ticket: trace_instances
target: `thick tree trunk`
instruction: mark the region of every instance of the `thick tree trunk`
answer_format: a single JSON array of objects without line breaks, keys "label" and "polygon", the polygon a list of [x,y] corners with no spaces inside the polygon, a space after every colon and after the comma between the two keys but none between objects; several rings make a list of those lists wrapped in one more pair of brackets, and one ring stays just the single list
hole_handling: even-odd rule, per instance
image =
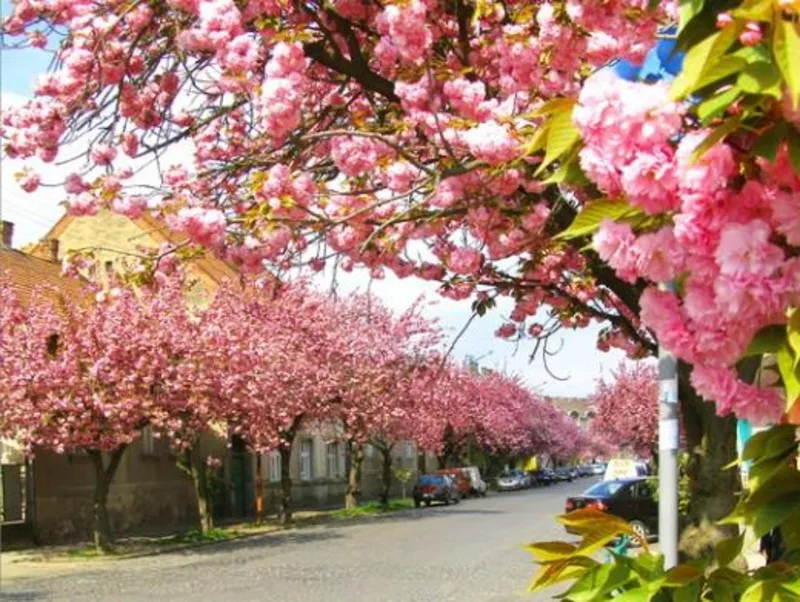
[{"label": "thick tree trunk", "polygon": [[291,463],[292,449],[291,444],[287,445],[283,445],[279,448],[279,452],[281,459],[281,520],[284,526],[288,526],[292,524],[292,515],[293,511],[292,504],[292,492]]},{"label": "thick tree trunk", "polygon": [[364,458],[364,449],[362,444],[351,441],[348,444],[350,455],[350,465],[348,479],[348,483],[345,498],[345,508],[355,508],[359,505],[361,494],[361,484],[362,470]]},{"label": "thick tree trunk", "polygon": [[96,450],[86,450],[92,460],[95,473],[95,490],[93,502],[93,540],[97,550],[105,552],[112,551],[112,538],[110,521],[107,504],[111,483],[127,446],[123,445],[112,451],[107,466],[104,461],[103,452]]},{"label": "thick tree trunk", "polygon": [[281,521],[284,526],[291,526],[293,518],[292,495],[291,460],[293,447],[297,432],[303,419],[302,415],[295,417],[290,427],[285,431],[281,433],[281,444],[279,448],[279,452],[281,459]]},{"label": "thick tree trunk", "polygon": [[679,369],[679,392],[680,406],[687,450],[689,456],[687,470],[690,492],[688,516],[681,537],[681,548],[684,553],[691,556],[707,553],[719,539],[736,533],[735,526],[719,527],[715,523],[731,512],[736,502],[736,493],[740,487],[739,470],[723,468],[737,457],[736,440],[736,420],[734,416],[720,417],[716,415],[714,404],[703,401],[689,384],[690,368],[682,363]]},{"label": "thick tree trunk", "polygon": [[392,482],[392,458],[391,453],[394,446],[393,445],[385,446],[382,445],[377,447],[381,451],[382,457],[381,484],[380,502],[381,506],[384,510],[388,510],[389,506],[390,489]]},{"label": "thick tree trunk", "polygon": [[186,466],[193,483],[194,490],[195,490],[198,515],[198,528],[202,534],[208,534],[213,528],[213,520],[211,494],[208,479],[208,468],[203,462],[200,454],[198,454],[196,449],[190,448],[186,453]]}]

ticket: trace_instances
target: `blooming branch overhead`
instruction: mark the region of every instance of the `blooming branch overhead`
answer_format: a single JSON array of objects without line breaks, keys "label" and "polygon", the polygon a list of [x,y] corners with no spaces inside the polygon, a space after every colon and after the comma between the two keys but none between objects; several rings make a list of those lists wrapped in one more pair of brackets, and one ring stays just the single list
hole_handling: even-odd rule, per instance
[{"label": "blooming branch overhead", "polygon": [[[800,39],[797,2],[760,0],[733,3],[725,13],[716,3],[632,0],[523,2],[409,0],[380,4],[356,0],[292,3],[257,0],[82,1],[20,0],[3,27],[13,44],[58,48],[55,68],[37,80],[35,100],[2,114],[6,156],[54,161],[76,140],[91,141],[64,185],[68,210],[85,216],[105,206],[130,216],[153,210],[193,241],[250,270],[303,263],[319,270],[336,255],[344,270],[363,264],[378,278],[385,271],[439,281],[444,296],[473,300],[475,312],[484,313],[497,294],[513,296],[516,306],[501,336],[546,338],[554,328],[605,324],[597,345],[622,348],[635,359],[653,352],[657,340],[695,367],[692,384],[724,414],[732,412],[761,421],[777,418],[788,407],[778,393],[739,380],[734,365],[752,342],[776,355],[790,406],[798,396],[797,298],[800,209]],[[611,60],[644,61],[663,27],[676,26],[678,51],[686,56],[672,85],[621,81],[607,66]],[[136,187],[135,169],[180,144],[181,156],[163,170],[149,198]],[[26,169],[19,178],[23,189],[34,192],[43,177]],[[676,292],[659,291],[655,283],[675,279]],[[535,317],[543,306],[551,309],[545,326]]]}]

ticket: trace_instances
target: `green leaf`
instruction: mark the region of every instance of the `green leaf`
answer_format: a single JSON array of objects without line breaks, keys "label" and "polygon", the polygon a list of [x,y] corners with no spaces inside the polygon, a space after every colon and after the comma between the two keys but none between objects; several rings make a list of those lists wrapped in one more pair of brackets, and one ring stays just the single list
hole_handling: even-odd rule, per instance
[{"label": "green leaf", "polygon": [[710,582],[714,602],[734,602],[734,596],[733,589],[728,581],[720,580],[714,580]]},{"label": "green leaf", "polygon": [[[759,61],[751,64],[739,74],[737,81],[737,86],[747,93],[755,94],[770,95],[774,97],[778,100],[782,99],[781,80],[781,76],[774,64],[762,61]],[[735,57],[726,57],[726,59],[731,58]]]},{"label": "green leaf", "polygon": [[787,326],[787,340],[790,348],[793,352],[795,356],[795,370],[800,364],[800,309],[795,308],[791,314]]},{"label": "green leaf", "polygon": [[672,594],[674,602],[698,602],[703,582],[700,580],[696,580],[680,588],[675,589]]},{"label": "green leaf", "polygon": [[800,395],[800,379],[795,368],[795,359],[791,349],[787,342],[776,354],[777,363],[781,376],[786,394],[787,402],[793,403]]},{"label": "green leaf", "polygon": [[776,62],[782,74],[790,93],[793,107],[800,108],[800,59],[800,36],[797,25],[791,21],[782,17],[780,11],[776,11],[773,23],[773,32],[772,47]]},{"label": "green leaf", "polygon": [[756,433],[746,443],[742,453],[742,458],[744,461],[757,459],[764,451],[769,440],[775,433],[770,429]]},{"label": "green leaf", "polygon": [[744,357],[775,353],[785,344],[786,338],[786,328],[781,325],[771,325],[763,328],[754,336],[744,354]]},{"label": "green leaf", "polygon": [[694,150],[691,156],[691,161],[695,162],[701,158],[703,154],[739,127],[741,123],[741,118],[737,116],[728,119],[714,129]]},{"label": "green leaf", "polygon": [[754,143],[752,147],[752,152],[758,156],[765,158],[772,162],[775,160],[780,144],[786,136],[788,132],[788,124],[785,122],[780,122],[762,134]]},{"label": "green leaf", "polygon": [[641,586],[623,591],[620,595],[613,597],[614,602],[648,602],[652,595],[649,589]]},{"label": "green leaf", "polygon": [[703,572],[692,566],[683,564],[685,565],[679,565],[669,570],[666,575],[665,584],[664,582],[665,587],[679,588],[699,579],[703,576]]},{"label": "green leaf", "polygon": [[702,88],[712,83],[729,76],[744,71],[748,66],[747,61],[742,58],[734,56],[724,56],[721,60],[707,69],[699,79],[695,85],[696,90]]},{"label": "green leaf", "polygon": [[640,211],[632,207],[624,201],[599,200],[587,203],[578,214],[568,229],[558,234],[556,238],[568,240],[592,234],[596,231],[601,223],[607,219],[617,220]]},{"label": "green leaf", "polygon": [[732,16],[742,19],[754,21],[760,21],[771,22],[773,14],[773,6],[774,0],[745,0],[738,9],[732,11]]},{"label": "green leaf", "polygon": [[777,457],[781,457],[785,455],[796,446],[795,433],[794,427],[790,425],[783,425],[774,427],[765,432],[768,436],[763,447],[757,457],[752,459],[752,467],[754,470],[763,463]]},{"label": "green leaf", "polygon": [[545,156],[534,175],[538,175],[548,166],[571,150],[574,145],[578,143],[580,139],[580,135],[572,120],[571,113],[571,109],[567,109],[555,114],[549,123]]},{"label": "green leaf", "polygon": [[700,13],[703,7],[703,0],[680,0],[679,9],[679,32],[682,31],[691,20]]},{"label": "green leaf", "polygon": [[588,602],[598,599],[611,591],[619,588],[631,580],[631,573],[629,568],[622,564],[603,564],[588,572],[571,587],[564,596],[572,602]]},{"label": "green leaf", "polygon": [[756,537],[761,537],[779,525],[785,520],[790,517],[796,512],[800,511],[800,498],[796,491],[779,496],[766,504],[755,512],[755,516],[752,525],[753,531]]},{"label": "green leaf", "polygon": [[717,543],[715,547],[714,554],[718,564],[721,566],[726,566],[732,563],[742,552],[744,541],[744,533],[743,533],[737,537],[723,540]]},{"label": "green leaf", "polygon": [[800,134],[795,130],[790,130],[788,141],[788,153],[790,162],[796,174],[800,177]]},{"label": "green leaf", "polygon": [[664,559],[663,555],[651,552],[643,552],[636,557],[633,561],[632,566],[633,571],[642,577],[645,581],[654,581],[664,574]]},{"label": "green leaf", "polygon": [[716,65],[729,48],[733,45],[739,34],[740,28],[739,24],[733,24],[709,36],[689,49],[685,56],[682,71],[674,81],[669,94],[673,100],[679,100],[689,94],[697,87],[697,83],[701,78],[712,66]]},{"label": "green leaf", "polygon": [[577,548],[574,544],[561,541],[556,541],[552,542],[538,542],[526,545],[524,549],[531,553],[539,562],[549,562],[564,559],[572,556]]},{"label": "green leaf", "polygon": [[734,86],[709,98],[700,103],[697,108],[697,115],[704,123],[715,117],[719,116],[735,102],[742,93],[738,87]]}]

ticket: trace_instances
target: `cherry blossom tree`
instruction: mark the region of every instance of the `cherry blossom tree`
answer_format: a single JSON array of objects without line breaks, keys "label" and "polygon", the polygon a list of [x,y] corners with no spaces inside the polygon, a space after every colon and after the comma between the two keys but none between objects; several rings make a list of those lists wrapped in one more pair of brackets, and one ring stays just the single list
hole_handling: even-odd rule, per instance
[{"label": "cherry blossom tree", "polygon": [[381,487],[381,503],[388,506],[392,475],[392,452],[399,442],[414,440],[414,430],[422,405],[435,399],[427,393],[439,387],[438,377],[440,373],[433,354],[443,338],[435,324],[422,316],[423,305],[421,301],[397,316],[372,295],[356,295],[339,301],[337,308],[339,323],[338,339],[344,354],[336,363],[339,392],[336,398],[338,416],[344,428],[344,438],[351,458],[345,504],[349,508],[358,504],[362,466],[364,457],[363,445],[370,442],[382,455]]},{"label": "cherry blossom tree", "polygon": [[654,366],[640,363],[632,366],[622,362],[612,374],[610,382],[600,379],[590,400],[596,415],[592,423],[592,429],[597,431],[602,439],[615,442],[620,449],[627,449],[644,457],[657,458],[658,420],[659,415],[657,371]]},{"label": "cherry blossom tree", "polygon": [[341,355],[336,336],[338,323],[333,301],[301,284],[285,285],[261,282],[242,290],[231,286],[221,289],[203,316],[205,341],[219,352],[218,360],[225,367],[217,373],[218,381],[215,386],[226,399],[226,419],[230,433],[241,437],[256,454],[277,450],[281,457],[281,507],[283,522],[292,522],[291,483],[290,471],[292,447],[302,425],[333,418],[331,402],[338,394],[335,363]]},{"label": "cherry blossom tree", "polygon": [[[35,100],[2,116],[6,155],[54,162],[71,143],[90,144],[64,183],[71,212],[90,215],[103,205],[132,216],[150,207],[132,178],[133,169],[181,143],[187,151],[161,174],[150,205],[177,230],[246,268],[258,270],[264,260],[281,267],[305,262],[318,269],[335,254],[345,270],[358,265],[441,282],[444,296],[473,300],[475,312],[483,314],[500,294],[510,296],[516,305],[500,336],[533,336],[544,349],[559,329],[603,323],[599,348],[621,347],[633,359],[654,353],[657,341],[683,359],[680,394],[694,474],[717,474],[735,455],[735,414],[760,421],[776,420],[799,396],[797,320],[800,166],[797,2],[676,3],[633,0],[493,3],[461,0],[377,4],[347,0],[286,5],[268,0],[172,0],[155,4],[97,1],[19,0],[3,28],[20,46],[58,44],[54,69],[37,80]],[[616,58],[640,63],[665,25],[677,25],[677,47],[686,53],[685,66],[673,84],[623,81],[607,65]],[[694,519],[720,519],[731,507],[736,476],[730,471],[710,489],[695,491]],[[753,381],[755,370],[738,362],[746,354],[776,353],[786,397]],[[19,178],[24,190],[35,191],[42,176],[24,169]],[[680,71],[667,49],[665,62],[672,73]],[[659,290],[658,282],[675,279],[674,290]]]},{"label": "cherry blossom tree", "polygon": [[98,549],[110,550],[112,536],[107,505],[111,484],[127,446],[135,440],[145,425],[166,423],[174,405],[185,393],[175,384],[176,358],[181,356],[180,342],[174,335],[177,331],[176,313],[184,306],[177,303],[172,288],[134,291],[115,287],[107,290],[88,289],[85,298],[69,298],[58,291],[42,290],[36,291],[27,309],[20,306],[8,281],[3,278],[0,283],[3,310],[0,314],[0,337],[3,353],[0,362],[0,428],[2,435],[19,439],[30,456],[44,449],[60,454],[82,450],[92,459],[95,475],[95,491],[93,500],[94,542]]}]

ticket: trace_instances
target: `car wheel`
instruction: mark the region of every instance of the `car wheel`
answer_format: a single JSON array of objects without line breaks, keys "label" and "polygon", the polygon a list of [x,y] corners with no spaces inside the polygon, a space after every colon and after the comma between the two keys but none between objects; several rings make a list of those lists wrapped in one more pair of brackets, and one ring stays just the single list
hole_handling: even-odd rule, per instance
[{"label": "car wheel", "polygon": [[[634,520],[629,523],[630,527],[637,537],[646,542],[648,539],[649,531],[646,525],[642,521]],[[638,545],[638,541],[634,540],[634,545]]]},{"label": "car wheel", "polygon": [[425,502],[424,502],[426,507],[430,507],[431,503],[431,501],[429,500],[425,500]]},{"label": "car wheel", "polygon": [[460,495],[456,494],[454,498],[453,497],[453,502],[454,504],[458,504],[460,501]]},{"label": "car wheel", "polygon": [[445,505],[449,505],[451,501],[451,497],[449,494],[448,496],[443,499]]},{"label": "car wheel", "polygon": [[421,501],[415,498],[414,503],[415,508],[420,508],[421,504]]}]

